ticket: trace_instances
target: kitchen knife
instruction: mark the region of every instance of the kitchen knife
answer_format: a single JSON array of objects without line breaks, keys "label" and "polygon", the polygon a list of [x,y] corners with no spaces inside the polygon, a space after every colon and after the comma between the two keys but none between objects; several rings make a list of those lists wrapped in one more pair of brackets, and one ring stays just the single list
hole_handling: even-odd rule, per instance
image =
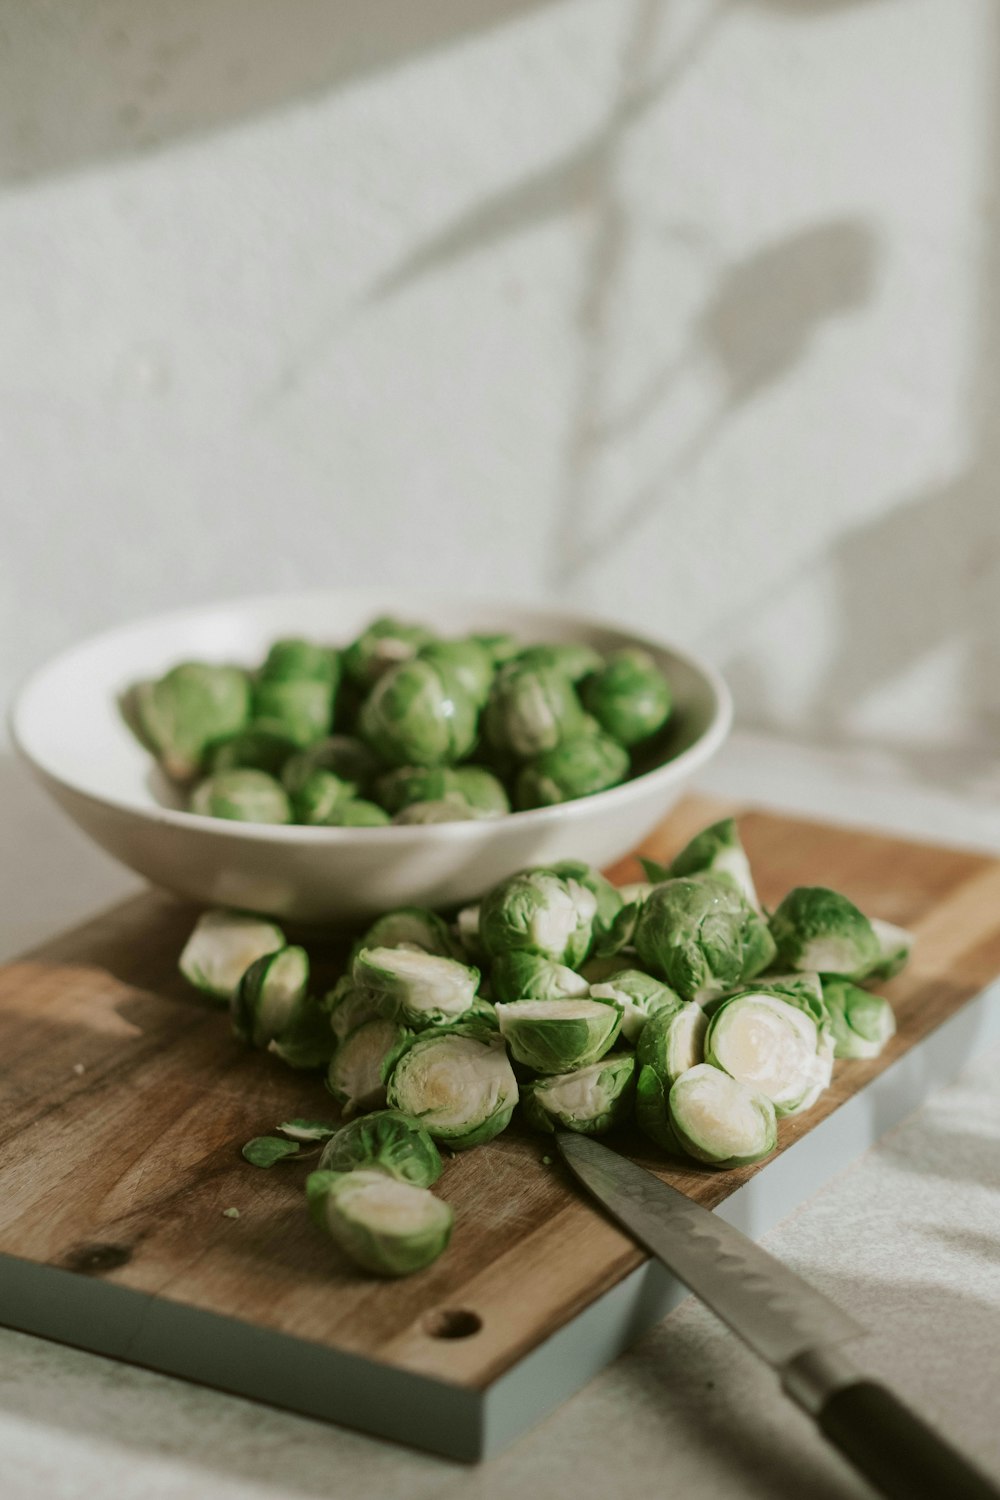
[{"label": "kitchen knife", "polygon": [[574,1175],[620,1224],[684,1283],[760,1356],[778,1371],[785,1392],[813,1417],[826,1438],[883,1494],[893,1500],[1000,1500],[1000,1491],[880,1383],[865,1376],[842,1351],[841,1345],[867,1332],[859,1323],[734,1227],[646,1171],[589,1137],[562,1131],[556,1137],[560,1153]]}]

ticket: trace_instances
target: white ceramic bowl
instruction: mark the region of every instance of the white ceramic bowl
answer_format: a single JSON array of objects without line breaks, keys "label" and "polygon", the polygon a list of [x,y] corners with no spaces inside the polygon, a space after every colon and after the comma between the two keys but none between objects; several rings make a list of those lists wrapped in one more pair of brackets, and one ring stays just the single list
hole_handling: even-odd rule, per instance
[{"label": "white ceramic bowl", "polygon": [[[148,618],[89,640],[61,654],[31,677],[15,700],[10,722],[15,743],[67,814],[104,849],[152,882],[201,902],[257,910],[305,925],[361,921],[398,904],[449,905],[471,900],[517,868],[573,856],[602,867],[629,851],[655,826],[694,775],[719,748],[731,724],[731,701],[724,683],[713,670],[687,653],[572,613],[369,590],[307,593],[236,601]],[[201,817],[172,806],[165,781],[121,718],[117,698],[131,682],[159,674],[184,658],[256,664],[272,640],[289,633],[346,643],[376,616],[388,612],[421,621],[447,635],[509,631],[529,641],[584,641],[602,650],[640,644],[659,662],[674,690],[676,725],[670,760],[618,787],[555,807],[516,813],[498,820],[356,829],[258,825]]]}]

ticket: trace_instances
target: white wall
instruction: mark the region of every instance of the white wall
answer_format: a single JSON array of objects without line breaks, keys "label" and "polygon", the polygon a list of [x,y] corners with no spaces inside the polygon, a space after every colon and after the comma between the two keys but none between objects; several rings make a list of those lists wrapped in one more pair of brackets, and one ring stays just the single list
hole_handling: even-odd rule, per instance
[{"label": "white wall", "polygon": [[744,722],[908,743],[987,742],[1000,719],[1000,520],[992,475],[1000,447],[1000,345],[994,222],[1000,167],[995,15],[981,0],[223,0],[0,0],[0,697],[27,668],[78,636],[131,615],[227,593],[383,580],[566,598],[709,650],[731,677]]}]

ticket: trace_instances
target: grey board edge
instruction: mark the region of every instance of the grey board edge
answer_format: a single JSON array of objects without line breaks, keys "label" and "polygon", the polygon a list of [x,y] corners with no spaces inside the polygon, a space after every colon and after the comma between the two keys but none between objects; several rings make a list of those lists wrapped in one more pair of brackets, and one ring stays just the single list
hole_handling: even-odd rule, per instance
[{"label": "grey board edge", "polygon": [[[17,1329],[380,1436],[466,1463],[493,1456],[573,1394],[666,1315],[688,1292],[656,1261],[639,1267],[483,1390],[469,1389],[202,1310],[68,1271],[0,1254],[0,1322]],[[1000,1038],[1000,984],[995,982],[736,1191],[716,1211],[756,1239],[815,1192],[954,1075],[977,1052]]]}]

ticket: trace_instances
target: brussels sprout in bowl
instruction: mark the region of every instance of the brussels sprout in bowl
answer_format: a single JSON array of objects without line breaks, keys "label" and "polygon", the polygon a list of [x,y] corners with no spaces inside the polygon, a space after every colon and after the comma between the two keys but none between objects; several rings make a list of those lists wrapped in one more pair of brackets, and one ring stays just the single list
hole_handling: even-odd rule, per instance
[{"label": "brussels sprout in bowl", "polygon": [[[206,904],[263,913],[301,925],[366,922],[387,909],[411,905],[442,907],[466,905],[518,869],[576,858],[601,867],[625,854],[651,830],[724,741],[732,718],[728,691],[716,672],[689,654],[585,615],[506,604],[393,593],[383,590],[293,594],[228,602],[142,620],[77,645],[38,670],[19,693],[10,719],[15,742],[48,790],[79,827],[115,857],[154,883]],[[633,757],[632,779],[590,795],[499,816],[452,822],[416,821],[384,826],[356,826],[350,822],[303,824],[244,821],[192,813],[124,720],[120,701],[134,684],[159,677],[186,661],[249,668],[264,661],[274,643],[294,639],[339,643],[357,640],[374,620],[387,616],[414,622],[445,641],[474,635],[484,641],[546,642],[608,654],[638,650],[652,658],[670,683],[674,708],[665,730]],[[284,702],[269,703],[271,739],[293,738],[303,706]],[[271,659],[269,680],[283,690],[289,663]],[[351,774],[338,762],[331,772],[350,782]],[[245,770],[237,758],[218,773]],[[341,690],[359,691],[346,671]],[[436,671],[454,670],[444,653]]]}]

